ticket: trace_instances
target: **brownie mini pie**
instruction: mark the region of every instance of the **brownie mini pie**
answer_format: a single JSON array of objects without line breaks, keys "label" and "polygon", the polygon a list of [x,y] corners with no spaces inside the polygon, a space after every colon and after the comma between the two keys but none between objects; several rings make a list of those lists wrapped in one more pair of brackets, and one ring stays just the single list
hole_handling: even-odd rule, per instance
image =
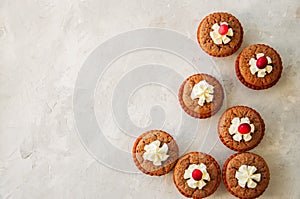
[{"label": "brownie mini pie", "polygon": [[208,196],[214,193],[217,189],[220,183],[221,175],[220,167],[214,158],[207,154],[199,152],[190,152],[179,159],[174,169],[174,173],[173,175],[175,184],[180,193],[189,198],[200,199]]},{"label": "brownie mini pie", "polygon": [[178,158],[178,147],[175,141],[172,136],[165,132],[160,130],[151,130],[146,132],[137,138],[134,144],[132,151],[133,159],[135,164],[139,170],[146,174],[153,176],[160,176],[165,174],[171,171],[175,165]]},{"label": "brownie mini pie", "polygon": [[183,82],[179,90],[178,98],[181,106],[186,113],[196,118],[207,118],[215,114],[221,107],[223,103],[224,94],[223,89],[221,85],[218,80],[211,76],[206,74],[196,74],[191,76]]},{"label": "brownie mini pie", "polygon": [[265,191],[268,186],[270,178],[269,168],[268,168],[267,164],[263,158],[256,154],[247,152],[245,153],[238,153],[231,156],[227,159],[223,167],[222,174],[223,181],[226,188],[231,194],[241,199],[250,199],[259,197]]},{"label": "brownie mini pie", "polygon": [[265,127],[264,121],[258,112],[253,109],[246,106],[235,106],[227,109],[219,119],[218,128],[219,137],[223,144],[229,148],[233,150],[241,152],[246,151],[252,149],[258,145],[261,141],[264,135]]},{"label": "brownie mini pie", "polygon": [[215,57],[223,57],[231,55],[237,51],[240,47],[242,43],[243,39],[243,29],[238,19],[232,15],[228,13],[221,12],[217,12],[209,15],[204,18],[201,22],[198,28],[197,34],[197,38],[201,48],[208,54]]},{"label": "brownie mini pie", "polygon": [[280,56],[274,49],[269,46],[262,44],[257,44],[246,47],[239,55],[236,60],[236,64],[235,66],[238,79],[247,87],[255,90],[266,89],[271,87],[277,83],[281,76],[282,70],[282,62]]}]

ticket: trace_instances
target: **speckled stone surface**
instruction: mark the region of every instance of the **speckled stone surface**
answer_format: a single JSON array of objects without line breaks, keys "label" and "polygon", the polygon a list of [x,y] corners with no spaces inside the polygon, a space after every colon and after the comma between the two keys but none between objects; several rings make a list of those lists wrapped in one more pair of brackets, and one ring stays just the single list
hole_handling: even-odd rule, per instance
[{"label": "speckled stone surface", "polygon": [[[210,58],[220,70],[227,97],[223,107],[227,108],[236,105],[244,105],[255,108],[263,117],[266,125],[265,137],[258,147],[251,151],[262,156],[268,163],[271,175],[269,187],[261,198],[271,199],[282,198],[300,198],[300,177],[299,173],[300,153],[299,136],[300,104],[300,77],[299,73],[300,61],[300,36],[300,2],[292,0],[281,1],[238,0],[233,4],[227,1],[193,0],[171,1],[167,0],[155,1],[133,0],[134,1],[101,0],[0,0],[0,90],[1,94],[0,135],[0,199],[45,199],[62,198],[66,199],[99,198],[149,199],[158,198],[183,198],[177,191],[173,183],[172,174],[156,178],[139,174],[133,174],[117,171],[97,162],[83,147],[77,134],[73,115],[72,98],[75,83],[79,70],[90,53],[100,44],[113,36],[122,32],[143,27],[158,27],[171,29],[179,32],[196,41],[196,32],[200,20],[208,14],[217,11],[225,11],[233,14],[243,23],[244,33],[244,42],[238,52],[226,58]],[[254,91],[244,87],[235,76],[234,61],[241,49],[254,43],[265,43],[275,48],[282,57],[283,65],[282,77],[274,87],[263,91]],[[222,166],[224,162],[233,152],[218,142],[210,153]],[[113,136],[112,141],[128,151],[132,146],[132,142],[125,142],[113,134],[114,126],[105,125]],[[219,190],[209,198],[223,199],[232,197],[221,183]],[[132,110],[135,114],[133,120],[143,122],[143,111]],[[217,125],[210,127],[210,134],[217,136]],[[173,98],[174,110],[180,110],[176,97]],[[169,105],[168,94],[160,98]],[[187,76],[194,73],[190,71],[182,75]],[[112,77],[120,71],[110,74]],[[202,141],[196,138],[197,143]]]}]

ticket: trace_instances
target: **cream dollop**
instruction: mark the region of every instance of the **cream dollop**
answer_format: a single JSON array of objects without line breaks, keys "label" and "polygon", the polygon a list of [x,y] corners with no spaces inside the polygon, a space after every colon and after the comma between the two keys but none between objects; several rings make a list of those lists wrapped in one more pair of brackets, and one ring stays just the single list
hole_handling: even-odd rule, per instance
[{"label": "cream dollop", "polygon": [[228,23],[226,22],[221,22],[220,24],[216,23],[212,26],[213,31],[210,32],[210,36],[215,44],[222,44],[222,43],[226,44],[230,42],[232,40],[228,37],[232,37],[233,36],[233,32],[232,28],[228,28],[228,31],[225,35],[221,35],[219,32],[220,25],[224,25],[222,24],[224,24],[228,26]]},{"label": "cream dollop", "polygon": [[[188,169],[186,169],[184,175],[184,179],[188,179],[187,182],[188,186],[192,188],[197,188],[202,189],[207,183],[204,181],[210,181],[210,178],[209,174],[206,169],[206,165],[202,163],[198,164],[193,164],[189,165]],[[202,179],[198,181],[194,180],[192,176],[192,174],[195,169],[197,169],[201,171],[202,173]]]},{"label": "cream dollop", "polygon": [[265,68],[262,69],[258,68],[256,64],[258,59],[261,57],[265,56],[264,53],[259,53],[257,54],[256,55],[256,60],[255,58],[251,58],[249,61],[250,69],[252,75],[255,75],[257,72],[257,77],[266,77],[264,76],[268,73],[271,73],[273,68],[270,64],[272,64],[272,61],[270,57],[266,56],[266,58],[268,62]]},{"label": "cream dollop", "polygon": [[169,155],[167,155],[168,149],[168,145],[165,143],[160,147],[161,142],[159,140],[155,140],[157,141],[154,141],[149,144],[144,146],[144,150],[147,151],[143,154],[143,158],[146,160],[152,161],[155,166],[159,166],[163,163],[162,162],[168,159]]},{"label": "cream dollop", "polygon": [[248,188],[254,188],[256,187],[258,182],[260,182],[261,178],[261,174],[260,173],[256,174],[255,173],[257,170],[258,169],[254,166],[243,165],[239,167],[238,171],[236,171],[235,177],[238,181],[239,186],[243,188],[247,185]]},{"label": "cream dollop", "polygon": [[195,84],[192,90],[191,95],[192,100],[199,98],[198,103],[201,106],[203,106],[205,102],[210,103],[208,102],[212,102],[213,99],[214,87],[206,82],[206,80],[203,80],[196,84]]},{"label": "cream dollop", "polygon": [[[250,121],[248,117],[245,117],[240,119],[239,117],[236,117],[232,119],[231,124],[229,128],[229,134],[233,136],[233,140],[240,142],[242,140],[246,141],[246,142],[251,140],[252,138],[251,134],[254,133],[255,129],[255,127]],[[244,123],[249,124],[251,128],[250,132],[246,134],[241,134],[238,130],[239,125]]]}]

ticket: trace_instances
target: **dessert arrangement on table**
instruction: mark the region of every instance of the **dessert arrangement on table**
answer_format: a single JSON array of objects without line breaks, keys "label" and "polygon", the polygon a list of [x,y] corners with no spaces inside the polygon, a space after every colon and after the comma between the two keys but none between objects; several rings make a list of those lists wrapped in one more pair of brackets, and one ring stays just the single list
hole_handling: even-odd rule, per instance
[{"label": "dessert arrangement on table", "polygon": [[[152,130],[145,133],[136,139],[132,150],[133,160],[138,169],[147,175],[156,176],[164,175],[174,170],[173,175],[174,183],[179,192],[186,197],[195,199],[204,198],[214,193],[219,186],[222,178],[224,184],[229,193],[239,198],[246,199],[256,198],[263,194],[269,184],[270,174],[267,163],[261,156],[248,151],[258,146],[264,136],[265,130],[264,120],[258,112],[252,108],[245,106],[234,106],[226,110],[221,116],[217,125],[219,138],[226,147],[237,152],[227,159],[221,171],[219,164],[211,155],[200,152],[190,152],[179,158],[178,146],[174,138],[166,132],[159,130]],[[263,44],[256,44],[247,47],[237,56],[235,66],[236,74],[241,83],[247,87],[254,90],[266,89],[275,85],[280,78],[282,71],[282,63],[279,54],[270,46]],[[206,16],[201,22],[198,28],[197,37],[200,46],[208,55],[216,57],[223,57],[232,55],[240,48],[243,40],[243,28],[238,19],[229,13],[219,12]],[[222,86],[216,78],[208,74],[194,74],[186,79],[179,88],[178,99],[183,110],[192,117],[202,119],[209,118],[218,112],[222,106],[224,97],[224,91]]]}]

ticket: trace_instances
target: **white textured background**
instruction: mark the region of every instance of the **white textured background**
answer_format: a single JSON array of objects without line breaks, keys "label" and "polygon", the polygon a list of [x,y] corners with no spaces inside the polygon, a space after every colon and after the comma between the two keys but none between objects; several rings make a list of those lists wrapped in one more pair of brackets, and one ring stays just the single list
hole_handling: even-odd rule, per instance
[{"label": "white textured background", "polygon": [[[269,164],[271,171],[271,181],[268,189],[261,198],[300,198],[300,177],[299,170],[300,158],[299,129],[300,77],[299,72],[300,66],[299,51],[300,37],[300,1],[296,0],[250,0],[230,1],[194,0],[166,1],[134,0],[128,1],[110,0],[0,0],[0,164],[0,199],[9,198],[17,199],[64,198],[76,199],[89,198],[182,198],[173,185],[171,174],[157,179],[139,174],[126,174],[105,167],[94,160],[85,150],[81,144],[77,135],[72,110],[72,95],[78,71],[90,52],[101,43],[116,34],[141,27],[160,27],[172,29],[182,33],[195,40],[198,23],[207,14],[214,11],[229,11],[239,18],[245,30],[243,47],[250,44],[263,42],[271,45],[281,54],[284,64],[283,76],[275,87],[266,91],[251,91],[240,84],[235,77],[233,64],[236,55],[221,59],[211,58],[221,69],[227,94],[228,105],[244,104],[254,107],[262,114],[267,126],[266,134],[261,144],[253,151],[263,156]],[[219,143],[211,153],[222,164],[231,152]],[[219,189],[211,198],[231,198],[222,184]]]}]

